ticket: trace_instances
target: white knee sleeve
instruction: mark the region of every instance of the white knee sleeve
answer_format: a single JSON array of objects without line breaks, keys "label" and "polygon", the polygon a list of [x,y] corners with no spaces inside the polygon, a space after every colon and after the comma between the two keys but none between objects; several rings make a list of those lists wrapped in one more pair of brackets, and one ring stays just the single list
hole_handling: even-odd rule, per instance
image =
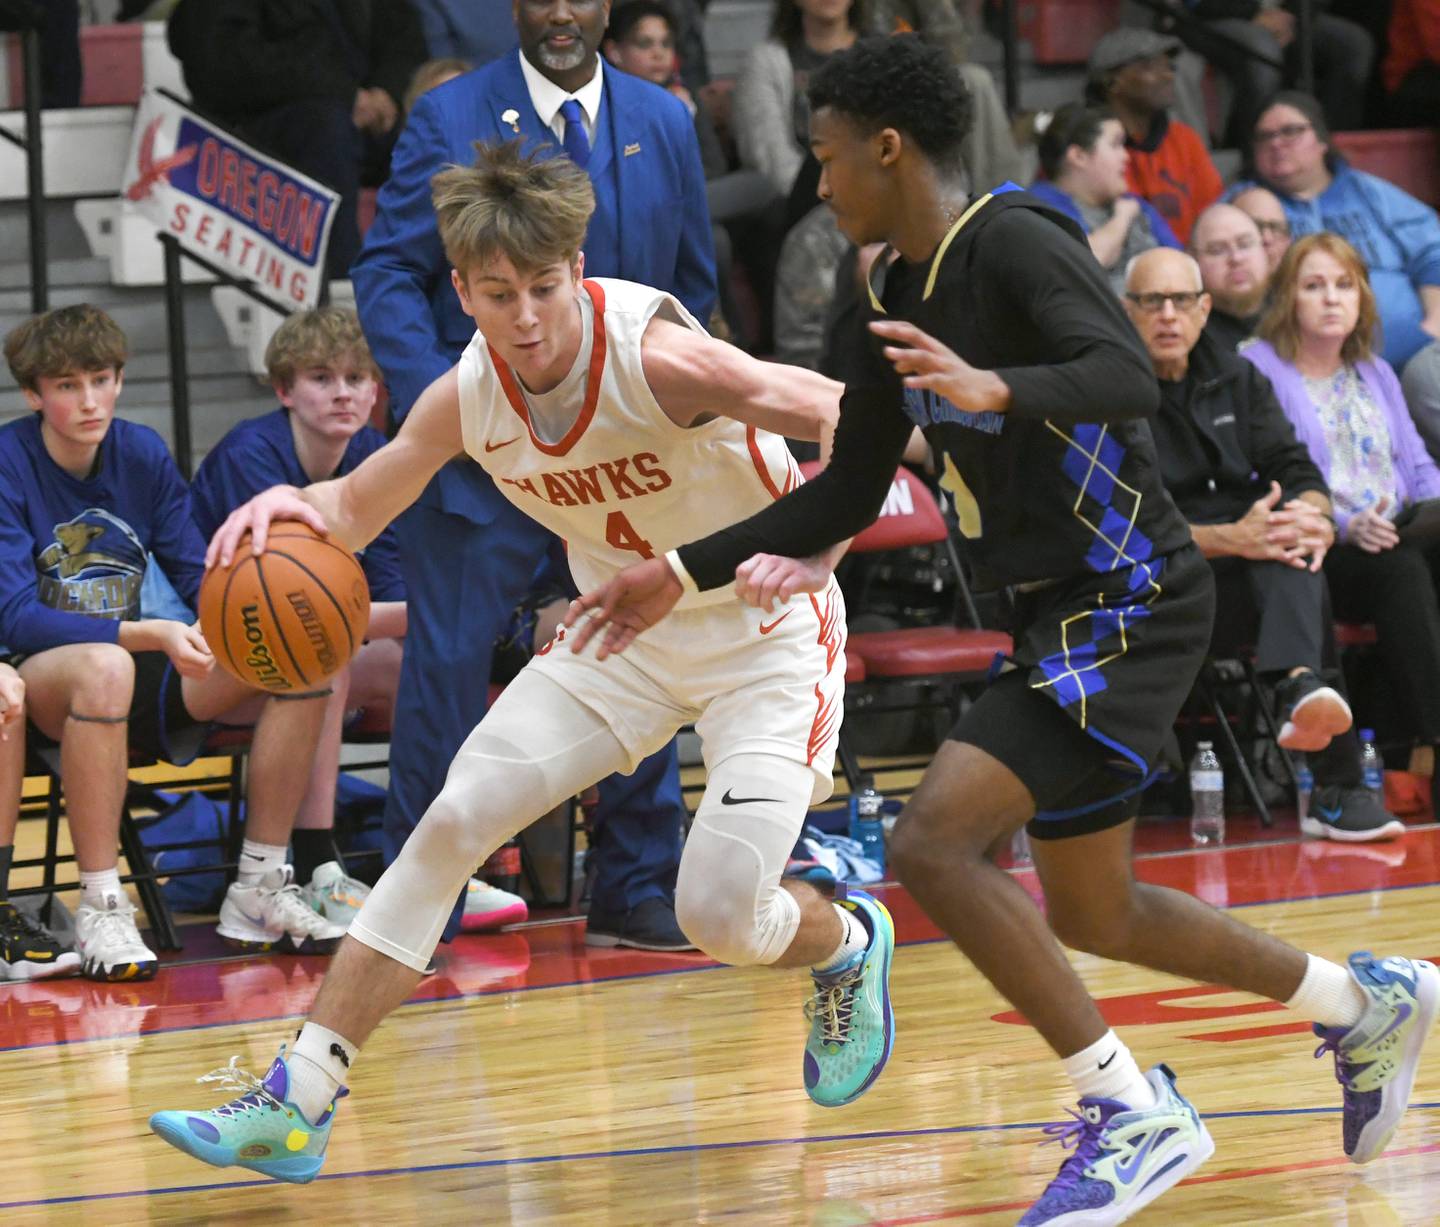
[{"label": "white knee sleeve", "polygon": [[624,749],[601,718],[547,678],[526,670],[510,685],[453,759],[443,790],[428,809],[351,924],[349,933],[362,943],[417,970],[425,969],[463,884],[491,852],[555,806],[628,763]]},{"label": "white knee sleeve", "polygon": [[779,883],[787,860],[803,826],[814,785],[814,773],[804,764],[766,755],[735,755],[717,765],[708,778],[705,795],[688,835],[679,872],[676,899],[677,920],[688,938],[714,959],[732,965],[770,964],[780,957],[793,941],[800,922],[800,905]]}]

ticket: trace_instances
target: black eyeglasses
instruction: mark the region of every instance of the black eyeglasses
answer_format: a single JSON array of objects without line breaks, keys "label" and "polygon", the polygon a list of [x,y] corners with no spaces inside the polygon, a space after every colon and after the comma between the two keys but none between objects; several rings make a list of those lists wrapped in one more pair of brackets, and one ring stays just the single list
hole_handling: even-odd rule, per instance
[{"label": "black eyeglasses", "polygon": [[1172,303],[1178,312],[1189,312],[1197,306],[1204,291],[1180,291],[1174,292],[1127,293],[1125,297],[1145,313],[1152,314],[1160,312],[1167,301]]},{"label": "black eyeglasses", "polygon": [[1302,124],[1287,124],[1275,129],[1256,130],[1254,134],[1254,145],[1261,146],[1278,142],[1291,143],[1314,128],[1310,123]]},{"label": "black eyeglasses", "polygon": [[1287,221],[1261,220],[1256,219],[1256,225],[1263,236],[1274,236],[1284,238],[1289,237],[1291,232]]}]

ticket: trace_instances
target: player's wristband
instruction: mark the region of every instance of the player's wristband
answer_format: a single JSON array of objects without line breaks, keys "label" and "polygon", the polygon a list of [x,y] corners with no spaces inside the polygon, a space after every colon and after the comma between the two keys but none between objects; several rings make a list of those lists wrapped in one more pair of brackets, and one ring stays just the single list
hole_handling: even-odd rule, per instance
[{"label": "player's wristband", "polygon": [[666,552],[664,558],[686,593],[693,594],[699,594],[699,588],[679,557],[678,549],[673,549]]}]

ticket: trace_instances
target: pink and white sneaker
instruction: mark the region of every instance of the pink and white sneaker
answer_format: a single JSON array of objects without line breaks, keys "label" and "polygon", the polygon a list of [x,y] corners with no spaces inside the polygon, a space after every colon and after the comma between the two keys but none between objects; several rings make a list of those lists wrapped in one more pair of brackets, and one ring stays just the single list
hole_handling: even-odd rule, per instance
[{"label": "pink and white sneaker", "polygon": [[465,932],[479,932],[496,930],[506,925],[520,923],[528,919],[528,907],[524,899],[489,884],[473,876],[468,883],[460,929]]}]

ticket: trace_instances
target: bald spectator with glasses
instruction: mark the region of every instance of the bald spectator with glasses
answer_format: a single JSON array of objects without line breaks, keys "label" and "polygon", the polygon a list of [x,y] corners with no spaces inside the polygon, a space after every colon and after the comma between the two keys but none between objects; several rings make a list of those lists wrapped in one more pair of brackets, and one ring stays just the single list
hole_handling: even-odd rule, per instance
[{"label": "bald spectator with glasses", "polygon": [[1211,301],[1196,260],[1182,252],[1157,248],[1134,258],[1127,268],[1126,308],[1148,352],[1161,390],[1160,412],[1150,422],[1163,481],[1215,575],[1217,600],[1210,652],[1230,655],[1244,646],[1253,652],[1256,671],[1272,686],[1281,717],[1280,746],[1310,753],[1317,786],[1310,813],[1302,822],[1304,833],[1352,843],[1394,839],[1405,830],[1362,785],[1359,750],[1347,701],[1328,677],[1338,675],[1327,587],[1320,567],[1334,539],[1330,497],[1322,474],[1294,432],[1265,376],[1208,334]]}]

